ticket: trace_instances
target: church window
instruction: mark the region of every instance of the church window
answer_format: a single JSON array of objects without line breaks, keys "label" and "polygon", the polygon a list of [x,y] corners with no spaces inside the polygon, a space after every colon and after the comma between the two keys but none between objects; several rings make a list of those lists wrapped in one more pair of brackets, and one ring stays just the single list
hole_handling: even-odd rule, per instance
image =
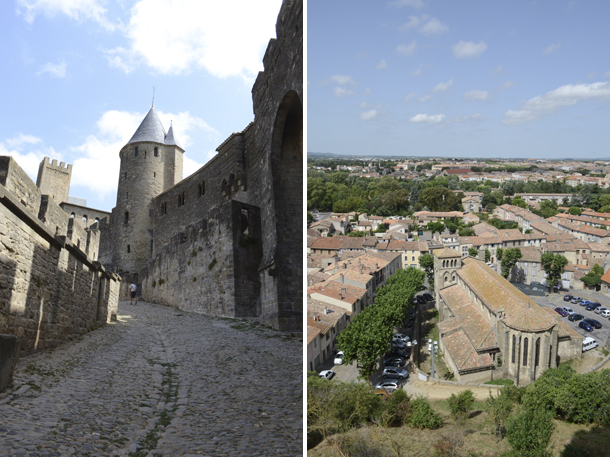
[{"label": "church window", "polygon": [[126,211],[124,214],[124,224],[128,224],[129,222],[129,212]]},{"label": "church window", "polygon": [[130,253],[130,246],[128,243],[127,248],[127,253]]},{"label": "church window", "polygon": [[88,219],[87,215],[83,215],[82,220],[82,222],[86,225],[88,221]]},{"label": "church window", "polygon": [[161,210],[162,214],[167,214],[167,202],[163,202],[161,205]]},{"label": "church window", "polygon": [[528,347],[528,338],[526,338],[524,339],[523,356],[523,366],[527,366]]},{"label": "church window", "polygon": [[136,145],[134,152],[134,156],[137,157],[138,155],[138,148]]},{"label": "church window", "polygon": [[99,223],[99,219],[97,216],[94,221],[94,223]]},{"label": "church window", "polygon": [[154,149],[154,157],[158,157],[158,149],[156,146]]},{"label": "church window", "polygon": [[178,195],[178,205],[179,207],[184,205],[185,203],[185,194],[183,191],[182,193]]},{"label": "church window", "polygon": [[198,196],[200,197],[204,195],[205,193],[205,181],[202,181],[198,186]]},{"label": "church window", "polygon": [[540,337],[536,339],[535,357],[535,367],[539,366],[539,362],[540,346]]},{"label": "church window", "polygon": [[516,338],[514,334],[512,337],[512,363],[515,363],[516,351]]},{"label": "church window", "polygon": [[75,218],[75,214],[73,211],[70,216],[71,219]]}]

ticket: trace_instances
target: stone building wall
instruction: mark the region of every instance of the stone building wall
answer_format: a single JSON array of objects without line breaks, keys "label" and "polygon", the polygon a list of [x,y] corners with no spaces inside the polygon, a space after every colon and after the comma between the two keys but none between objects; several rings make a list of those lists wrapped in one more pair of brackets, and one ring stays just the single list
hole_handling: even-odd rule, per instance
[{"label": "stone building wall", "polygon": [[60,205],[64,212],[74,217],[75,221],[85,228],[88,228],[105,218],[110,216],[111,213],[83,206],[65,202],[61,202]]},{"label": "stone building wall", "polygon": [[[120,278],[109,273],[85,252],[96,249],[86,243],[95,243],[100,237],[94,234],[89,236],[82,227],[70,221],[69,215],[65,214],[53,199],[45,195],[37,205],[27,199],[40,191],[11,157],[0,157],[0,333],[17,335],[21,340],[21,352],[26,353],[55,346],[66,340],[116,318]],[[16,194],[10,190],[9,186],[21,192]],[[31,211],[33,207],[39,208],[36,212]]]}]

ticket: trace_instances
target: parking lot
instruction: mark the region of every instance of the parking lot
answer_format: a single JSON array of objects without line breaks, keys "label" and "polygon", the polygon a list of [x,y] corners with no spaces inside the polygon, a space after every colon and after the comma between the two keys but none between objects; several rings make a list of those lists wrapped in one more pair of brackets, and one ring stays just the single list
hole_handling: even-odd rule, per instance
[{"label": "parking lot", "polygon": [[602,324],[602,329],[595,329],[590,333],[579,327],[579,321],[573,322],[568,320],[568,317],[561,317],[561,320],[585,337],[589,336],[597,340],[600,348],[606,345],[610,331],[610,320],[602,317],[593,311],[587,311],[584,306],[564,301],[563,298],[567,294],[584,298],[593,302],[599,302],[605,307],[610,309],[610,298],[602,294],[583,290],[573,290],[569,292],[554,293],[548,296],[542,297],[531,296],[531,298],[540,306],[553,309],[566,306],[571,308],[574,312],[582,315],[586,318],[594,319]]}]

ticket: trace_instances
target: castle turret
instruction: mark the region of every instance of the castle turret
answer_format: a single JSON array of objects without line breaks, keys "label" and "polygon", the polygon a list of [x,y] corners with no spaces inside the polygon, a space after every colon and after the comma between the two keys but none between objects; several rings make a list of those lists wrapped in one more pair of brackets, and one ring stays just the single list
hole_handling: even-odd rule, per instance
[{"label": "castle turret", "polygon": [[172,127],[167,135],[153,105],[134,134],[120,152],[121,163],[116,206],[113,210],[114,225],[113,230],[113,248],[112,264],[123,272],[136,273],[142,272],[147,268],[153,241],[152,228],[152,198],[175,184],[182,179],[182,155],[185,151],[177,144]]},{"label": "castle turret", "polygon": [[72,163],[65,166],[64,161],[57,165],[57,160],[49,161],[49,157],[45,157],[39,166],[39,170],[36,184],[43,195],[49,195],[58,203],[67,202],[69,193],[72,169]]}]

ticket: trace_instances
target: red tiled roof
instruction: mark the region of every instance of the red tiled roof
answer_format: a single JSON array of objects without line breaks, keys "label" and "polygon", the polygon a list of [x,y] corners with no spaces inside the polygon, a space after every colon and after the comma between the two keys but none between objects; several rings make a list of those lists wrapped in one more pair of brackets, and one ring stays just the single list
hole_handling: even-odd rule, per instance
[{"label": "red tiled roof", "polygon": [[476,350],[472,343],[465,334],[464,330],[461,329],[453,333],[443,337],[443,342],[447,351],[451,357],[456,366],[459,371],[465,371],[478,368],[483,368],[492,365],[492,360],[490,354],[479,354]]}]

